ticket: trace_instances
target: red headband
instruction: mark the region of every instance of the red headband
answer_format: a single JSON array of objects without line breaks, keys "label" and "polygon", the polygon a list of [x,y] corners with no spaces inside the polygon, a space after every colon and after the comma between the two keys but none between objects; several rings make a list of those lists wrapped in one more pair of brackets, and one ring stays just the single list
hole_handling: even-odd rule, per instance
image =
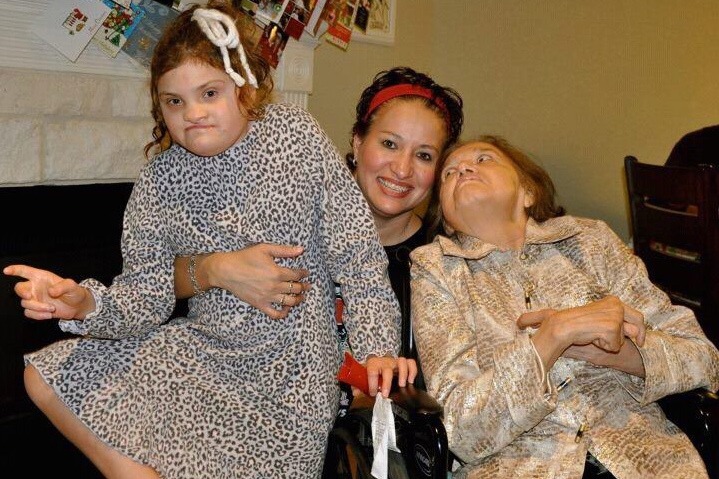
[{"label": "red headband", "polygon": [[441,99],[436,97],[430,89],[417,85],[404,83],[391,86],[383,89],[376,93],[372,99],[363,120],[367,121],[373,111],[382,104],[394,98],[401,96],[420,96],[431,100],[435,105],[441,109],[445,116],[445,120],[449,125],[449,113],[444,103]]}]

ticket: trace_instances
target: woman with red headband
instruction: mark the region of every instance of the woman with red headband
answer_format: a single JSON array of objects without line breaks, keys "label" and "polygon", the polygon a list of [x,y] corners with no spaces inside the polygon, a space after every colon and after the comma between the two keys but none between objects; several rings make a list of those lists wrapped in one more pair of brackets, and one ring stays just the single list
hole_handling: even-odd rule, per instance
[{"label": "woman with red headband", "polygon": [[[347,163],[370,206],[379,235],[388,257],[391,283],[401,306],[403,322],[409,321],[409,252],[417,246],[427,243],[430,239],[427,227],[417,212],[429,195],[434,181],[436,164],[443,151],[458,140],[463,126],[463,100],[455,90],[438,84],[429,76],[407,67],[399,67],[377,73],[372,83],[362,92],[357,107],[350,143],[352,150],[346,157]],[[222,252],[196,257],[195,263],[188,264],[188,258],[177,258],[175,266],[176,292],[180,298],[214,287],[225,289],[274,318],[283,319],[291,307],[303,301],[305,292],[312,286],[305,279],[308,272],[278,267],[273,260],[278,257],[289,257],[301,255],[304,248],[296,246],[259,244],[239,251]],[[403,386],[407,377],[412,382],[417,368],[410,362],[400,361],[399,382]],[[414,347],[409,338],[402,338],[402,356],[416,359]],[[277,293],[284,294],[282,305],[276,303]]]},{"label": "woman with red headband", "polygon": [[[364,90],[356,107],[356,120],[353,126],[351,142],[352,152],[347,155],[347,163],[370,206],[379,235],[389,261],[388,270],[393,289],[399,300],[404,324],[410,322],[409,254],[413,249],[431,240],[431,233],[417,211],[430,194],[434,181],[436,165],[444,150],[458,140],[463,124],[462,99],[455,90],[440,85],[427,75],[406,67],[400,67],[378,73],[372,84]],[[402,356],[416,359],[414,344],[409,336],[402,338]],[[403,327],[403,332],[409,332],[409,328]]]}]

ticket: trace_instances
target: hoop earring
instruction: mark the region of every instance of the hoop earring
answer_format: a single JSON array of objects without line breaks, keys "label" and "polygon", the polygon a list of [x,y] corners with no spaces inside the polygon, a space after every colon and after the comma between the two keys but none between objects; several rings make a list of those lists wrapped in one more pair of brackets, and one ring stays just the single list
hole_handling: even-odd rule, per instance
[{"label": "hoop earring", "polygon": [[354,157],[352,157],[350,161],[351,164],[353,168],[356,168],[357,166],[357,159]]}]

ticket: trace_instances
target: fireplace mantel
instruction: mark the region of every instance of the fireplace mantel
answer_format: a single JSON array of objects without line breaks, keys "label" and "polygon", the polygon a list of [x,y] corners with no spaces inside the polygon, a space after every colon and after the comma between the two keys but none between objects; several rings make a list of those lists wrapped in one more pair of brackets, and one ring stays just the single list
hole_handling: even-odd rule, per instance
[{"label": "fireplace mantel", "polygon": [[[31,32],[32,23],[48,4],[49,0],[3,0],[0,6],[0,67],[18,68],[54,72],[68,72],[94,74],[143,79],[149,74],[136,66],[121,53],[114,59],[104,54],[92,41],[74,64],[52,47]],[[274,76],[277,90],[289,98],[284,99],[306,107],[306,96],[312,91],[312,81],[314,50],[319,43],[316,39],[305,35],[300,41],[290,38]]]},{"label": "fireplace mantel", "polygon": [[[152,123],[147,85],[148,73],[138,68],[121,53],[114,59],[106,56],[92,41],[74,64],[30,31],[34,20],[48,4],[48,0],[1,0],[0,5],[0,82],[3,86],[3,93],[0,97],[0,186],[132,181],[146,161],[141,150],[150,139]],[[312,90],[314,51],[318,44],[316,38],[303,38],[301,42],[290,38],[275,72],[275,101],[290,102],[306,108]]]}]

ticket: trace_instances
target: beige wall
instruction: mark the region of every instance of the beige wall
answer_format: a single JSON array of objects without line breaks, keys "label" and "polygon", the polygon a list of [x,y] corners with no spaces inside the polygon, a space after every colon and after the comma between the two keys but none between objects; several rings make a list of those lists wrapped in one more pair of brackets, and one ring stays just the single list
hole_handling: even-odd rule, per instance
[{"label": "beige wall", "polygon": [[624,155],[632,154],[649,163],[662,163],[675,142],[684,132],[719,122],[719,2],[712,0],[550,0],[539,2],[524,0],[398,0],[396,41],[393,47],[351,43],[347,53],[327,44],[316,49],[314,88],[308,106],[343,152],[347,150],[355,100],[378,70],[400,64],[413,66],[458,89],[466,101],[466,137],[481,132],[500,133],[524,149],[547,168],[557,184],[561,202],[573,214],[604,219],[623,239],[628,239],[628,219],[622,167]]},{"label": "beige wall", "polygon": [[[381,70],[404,64],[432,74],[436,73],[431,67],[433,60],[433,0],[400,0],[397,7],[398,20],[395,34],[396,40],[394,46],[380,45],[357,42],[351,42],[346,52],[328,43],[320,45],[315,51],[313,94],[309,96],[308,108],[316,117],[343,153],[349,150],[349,134],[354,119],[355,105],[363,89],[370,84],[375,74]],[[449,75],[438,75],[437,81],[450,81]],[[403,15],[407,20],[399,20]]]}]

